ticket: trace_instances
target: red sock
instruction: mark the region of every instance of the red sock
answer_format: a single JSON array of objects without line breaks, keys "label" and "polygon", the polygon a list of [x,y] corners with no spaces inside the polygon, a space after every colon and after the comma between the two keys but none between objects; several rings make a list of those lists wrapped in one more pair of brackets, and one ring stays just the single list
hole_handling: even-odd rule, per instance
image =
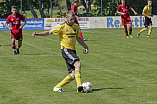
[{"label": "red sock", "polygon": [[80,38],[83,39],[82,33],[80,31]]},{"label": "red sock", "polygon": [[125,30],[124,31],[126,35],[127,36],[128,36],[128,32],[129,31]]},{"label": "red sock", "polygon": [[21,46],[22,45],[17,44],[17,48],[18,50]]},{"label": "red sock", "polygon": [[14,52],[15,54],[16,52],[16,48],[15,43],[12,43],[12,48]]},{"label": "red sock", "polygon": [[129,28],[129,33],[131,36],[132,32],[132,28]]}]

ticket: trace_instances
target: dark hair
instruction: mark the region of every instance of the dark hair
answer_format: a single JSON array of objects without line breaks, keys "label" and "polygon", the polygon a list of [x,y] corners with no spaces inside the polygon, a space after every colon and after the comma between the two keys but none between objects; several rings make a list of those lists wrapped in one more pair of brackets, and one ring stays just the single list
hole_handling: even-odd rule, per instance
[{"label": "dark hair", "polygon": [[11,9],[17,9],[17,6],[13,5],[12,7],[11,5]]},{"label": "dark hair", "polygon": [[80,0],[74,0],[74,3],[76,3]]}]

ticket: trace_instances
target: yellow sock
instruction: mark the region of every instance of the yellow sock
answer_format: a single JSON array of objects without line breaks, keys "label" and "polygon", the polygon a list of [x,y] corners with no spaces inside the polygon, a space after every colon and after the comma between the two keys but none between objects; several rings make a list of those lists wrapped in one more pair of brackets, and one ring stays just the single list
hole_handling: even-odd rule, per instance
[{"label": "yellow sock", "polygon": [[75,72],[75,78],[77,83],[77,87],[81,85],[82,84],[81,79],[81,74],[80,69],[76,69]]},{"label": "yellow sock", "polygon": [[148,36],[150,36],[152,31],[152,29],[149,29]]},{"label": "yellow sock", "polygon": [[145,32],[145,28],[144,28],[140,30],[139,34],[141,34],[144,30]]},{"label": "yellow sock", "polygon": [[65,85],[69,83],[74,80],[74,78],[71,74],[69,75],[62,80],[57,86],[57,88],[60,88]]}]

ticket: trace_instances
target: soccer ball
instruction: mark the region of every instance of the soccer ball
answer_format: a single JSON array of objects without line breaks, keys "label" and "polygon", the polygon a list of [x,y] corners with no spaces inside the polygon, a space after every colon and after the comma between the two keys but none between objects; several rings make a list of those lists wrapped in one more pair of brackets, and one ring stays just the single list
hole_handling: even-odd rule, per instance
[{"label": "soccer ball", "polygon": [[92,92],[92,84],[89,82],[85,82],[82,84],[83,88],[83,92],[85,93]]}]

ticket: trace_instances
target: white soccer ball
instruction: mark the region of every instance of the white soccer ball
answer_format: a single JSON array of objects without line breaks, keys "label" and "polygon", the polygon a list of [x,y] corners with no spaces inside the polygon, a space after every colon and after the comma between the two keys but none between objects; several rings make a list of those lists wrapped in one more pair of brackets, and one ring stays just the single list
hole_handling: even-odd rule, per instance
[{"label": "white soccer ball", "polygon": [[92,84],[89,82],[85,82],[82,84],[83,88],[83,92],[85,93],[92,92]]}]

